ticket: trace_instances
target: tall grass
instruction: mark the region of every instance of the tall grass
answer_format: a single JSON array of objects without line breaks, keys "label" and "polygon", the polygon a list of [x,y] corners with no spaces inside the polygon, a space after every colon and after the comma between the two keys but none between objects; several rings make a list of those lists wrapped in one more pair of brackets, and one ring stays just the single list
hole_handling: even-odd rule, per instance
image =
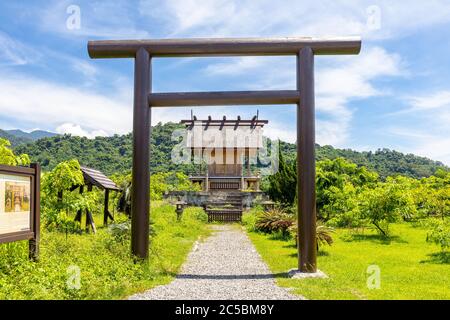
[{"label": "tall grass", "polygon": [[[96,235],[90,234],[74,235],[42,230],[40,261],[34,263],[27,260],[27,242],[24,241],[0,245],[0,299],[114,299],[123,298],[130,294],[169,282],[182,264],[194,241],[208,233],[203,210],[199,208],[186,208],[181,221],[177,221],[174,207],[169,205],[152,206],[151,218],[154,235],[150,238],[150,260],[135,264],[130,254],[130,241],[129,228],[124,227],[120,236],[109,228],[99,227]],[[80,270],[80,288],[76,289],[77,270]],[[126,223],[123,217],[122,223]]]}]

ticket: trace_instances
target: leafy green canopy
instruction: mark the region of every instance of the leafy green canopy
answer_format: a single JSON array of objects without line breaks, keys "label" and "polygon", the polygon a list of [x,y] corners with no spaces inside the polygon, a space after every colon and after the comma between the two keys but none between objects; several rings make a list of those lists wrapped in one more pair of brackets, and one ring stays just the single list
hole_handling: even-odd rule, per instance
[{"label": "leafy green canopy", "polygon": [[1,138],[0,139],[0,164],[3,164],[13,166],[21,165],[22,166],[29,165],[30,163],[30,159],[28,155],[26,154],[15,155],[13,151],[10,147],[11,147],[11,145],[9,141],[5,139]]},{"label": "leafy green canopy", "polygon": [[89,210],[90,212],[99,211],[101,204],[101,196],[99,192],[86,192],[82,194],[75,188],[84,185],[84,178],[79,163],[76,159],[59,163],[51,172],[44,174],[41,185],[42,212],[44,217],[45,226],[50,229],[54,229],[67,232],[79,232],[80,228],[79,223],[74,221],[74,214],[79,211]]},{"label": "leafy green canopy", "polygon": [[[384,181],[380,181],[378,174],[365,168],[352,163],[342,158],[328,159],[317,162],[316,173],[316,209],[318,218],[324,221],[329,225],[341,227],[358,227],[372,224],[383,235],[389,235],[389,224],[401,220],[412,220],[432,216],[450,216],[450,171],[440,170],[436,171],[436,175],[419,180],[402,176],[389,177]],[[296,166],[285,163],[284,158],[280,157],[280,171],[268,179],[267,193],[275,200],[292,211],[297,212],[295,197],[296,179]]]}]

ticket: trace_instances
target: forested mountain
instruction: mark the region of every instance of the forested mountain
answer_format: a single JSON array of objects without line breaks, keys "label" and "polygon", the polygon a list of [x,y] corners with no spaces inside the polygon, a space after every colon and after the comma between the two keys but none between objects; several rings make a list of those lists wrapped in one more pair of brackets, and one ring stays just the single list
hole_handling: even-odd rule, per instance
[{"label": "forested mountain", "polygon": [[[439,168],[447,168],[442,162],[431,160],[425,157],[417,156],[413,154],[406,154],[385,148],[374,151],[363,151],[361,152],[349,149],[339,149],[328,145],[322,146],[316,144],[316,158],[318,161],[326,159],[334,159],[340,157],[344,158],[360,166],[365,166],[370,169],[374,170],[383,178],[398,174],[416,178],[427,177],[433,174]],[[280,148],[285,155],[288,161],[295,161],[296,157],[296,148],[295,144],[280,142]]]},{"label": "forested mountain", "polygon": [[0,138],[5,138],[9,140],[13,146],[17,146],[24,143],[35,141],[39,139],[56,136],[58,134],[42,130],[35,130],[31,132],[26,132],[17,129],[13,130],[0,130]]},{"label": "forested mountain", "polygon": [[[93,139],[82,137],[67,135],[59,135],[52,137],[40,139],[34,142],[19,145],[14,148],[16,152],[28,154],[32,160],[40,163],[44,170],[52,169],[60,162],[68,159],[77,158],[80,164],[98,169],[107,174],[130,171],[132,164],[132,137],[130,133],[125,135],[116,135],[109,137],[97,137]],[[174,129],[180,127],[180,124],[171,123],[163,124],[158,124],[152,128],[151,149],[151,166],[154,172],[158,171],[180,170],[186,172],[194,172],[196,168],[192,165],[180,165],[176,164],[171,161],[171,152],[173,148],[178,142],[171,140],[171,135]]]},{"label": "forested mountain", "polygon": [[27,139],[19,136],[16,136],[4,130],[0,129],[0,138],[2,138],[6,139],[10,142],[12,146],[16,146],[26,143],[31,141]]},{"label": "forested mountain", "polygon": [[[132,163],[131,157],[132,151],[132,137],[130,133],[126,135],[116,135],[109,137],[99,137],[92,139],[67,135],[61,135],[43,138],[33,142],[17,144],[14,151],[19,154],[26,153],[31,157],[32,161],[36,161],[42,164],[44,170],[52,169],[60,161],[77,158],[82,165],[90,166],[101,170],[107,174],[130,171]],[[339,157],[345,158],[359,165],[363,165],[378,172],[382,178],[391,175],[400,174],[417,178],[430,176],[440,167],[445,167],[442,163],[425,158],[386,149],[378,150],[374,152],[360,152],[348,149],[337,149],[331,146],[322,146],[316,145],[316,160],[331,159]],[[152,128],[151,149],[151,167],[153,172],[173,170],[179,170],[188,173],[194,173],[198,166],[174,164],[171,160],[171,151],[178,141],[171,141],[171,135],[174,129],[180,127],[180,124],[170,123],[156,125]],[[281,142],[280,148],[286,156],[287,161],[294,161],[296,156],[295,145],[289,143]]]}]

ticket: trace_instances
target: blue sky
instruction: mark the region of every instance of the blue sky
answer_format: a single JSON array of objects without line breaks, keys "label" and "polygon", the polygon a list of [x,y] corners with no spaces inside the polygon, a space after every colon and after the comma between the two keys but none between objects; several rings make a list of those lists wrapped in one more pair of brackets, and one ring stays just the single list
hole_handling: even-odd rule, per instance
[{"label": "blue sky", "polygon": [[[105,60],[89,60],[86,47],[88,40],[201,37],[316,36],[362,36],[363,46],[359,56],[322,56],[316,58],[316,137],[318,143],[359,150],[374,150],[384,147],[425,156],[450,164],[450,1],[358,1],[354,0],[274,1],[245,0],[241,1],[206,0],[162,1],[4,1],[0,3],[0,129],[18,128],[28,131],[38,128],[57,132],[89,136],[130,132],[132,123],[133,62],[129,59]],[[295,57],[240,57],[234,58],[213,58],[155,59],[153,63],[153,91],[172,91],[295,89]],[[234,117],[238,115],[250,117],[259,109],[260,117],[271,121],[265,130],[267,136],[295,142],[295,106],[194,108],[198,116]],[[154,109],[152,123],[176,121],[190,116],[190,108]],[[74,7],[79,9],[79,28],[68,27],[67,22],[74,21]]]}]

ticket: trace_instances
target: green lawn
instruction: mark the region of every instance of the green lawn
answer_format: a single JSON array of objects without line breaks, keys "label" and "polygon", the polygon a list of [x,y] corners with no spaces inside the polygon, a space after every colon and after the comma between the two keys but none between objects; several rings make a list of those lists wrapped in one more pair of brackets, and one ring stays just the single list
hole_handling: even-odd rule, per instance
[{"label": "green lawn", "polygon": [[[366,229],[362,234],[356,234],[344,229],[338,230],[334,235],[335,243],[330,247],[323,247],[318,256],[318,267],[328,275],[329,279],[292,279],[286,278],[286,271],[297,267],[297,254],[293,241],[272,240],[269,235],[249,232],[250,237],[261,255],[276,276],[279,285],[293,288],[293,292],[300,294],[309,299],[450,299],[450,254],[442,255],[439,246],[425,242],[426,230],[405,223],[392,225],[391,230],[392,236],[390,241],[383,240],[374,231]],[[378,265],[381,272],[381,284],[380,289],[367,289],[367,269],[369,265]]]},{"label": "green lawn", "polygon": [[[120,299],[137,292],[170,282],[184,261],[194,242],[200,237],[208,235],[209,229],[204,221],[208,219],[201,208],[186,208],[181,222],[177,222],[174,207],[169,205],[156,206],[152,205],[152,227],[156,233],[151,239],[150,258],[147,263],[134,263],[130,255],[130,247],[129,230],[122,234],[114,236],[108,229],[101,227],[101,215],[95,216],[98,228],[97,234],[67,234],[42,230],[40,261],[36,263],[27,260],[27,245],[26,241],[0,245],[0,300],[5,299]],[[67,285],[68,281],[73,284],[74,269],[70,269],[71,265],[80,269],[80,289],[72,289]],[[126,220],[125,216],[118,219]]]}]

